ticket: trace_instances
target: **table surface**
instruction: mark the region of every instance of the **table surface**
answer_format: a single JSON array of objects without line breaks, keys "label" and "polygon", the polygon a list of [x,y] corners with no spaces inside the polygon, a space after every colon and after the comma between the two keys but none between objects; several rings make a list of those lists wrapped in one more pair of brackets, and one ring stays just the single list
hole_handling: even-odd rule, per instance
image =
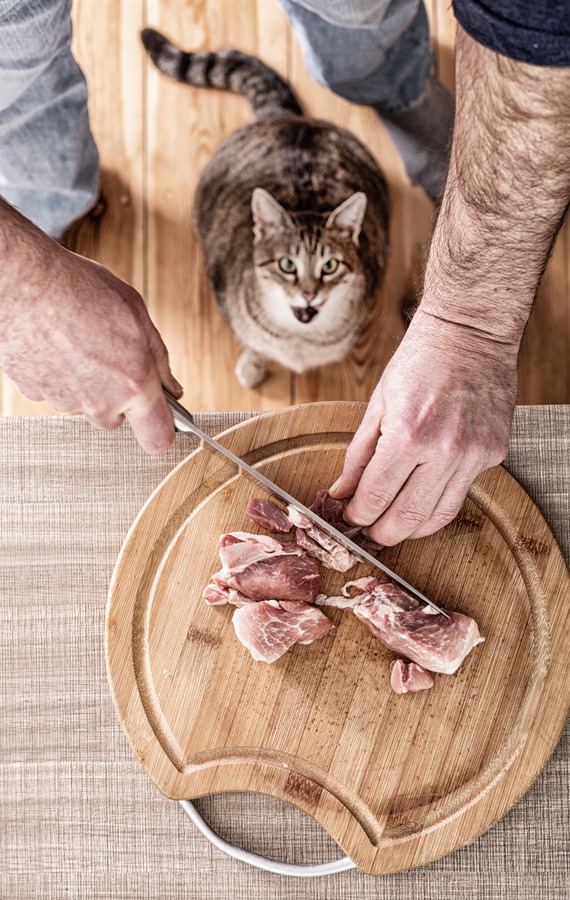
[{"label": "table surface", "polygon": [[[104,654],[104,621],[107,589],[116,557],[131,523],[151,491],[196,445],[192,437],[178,434],[174,448],[160,457],[148,457],[139,449],[127,425],[114,432],[97,431],[78,417],[0,419],[0,512],[2,524],[0,580],[0,900],[75,898],[222,900],[333,898],[340,900],[424,898],[428,900],[501,900],[566,900],[570,895],[569,811],[570,735],[569,727],[545,769],[526,796],[486,834],[450,856],[408,872],[376,878],[353,871],[321,879],[299,880],[263,872],[226,857],[196,832],[179,805],[161,796],[140,768],[117,721],[107,685]],[[518,407],[506,465],[543,511],[568,561],[570,557],[570,407]],[[262,795],[234,794],[202,799],[197,805],[207,820],[224,837],[258,853],[297,863],[321,862],[340,855],[339,849],[313,820],[290,805]],[[198,415],[198,424],[213,435],[250,415],[222,413]]]}]

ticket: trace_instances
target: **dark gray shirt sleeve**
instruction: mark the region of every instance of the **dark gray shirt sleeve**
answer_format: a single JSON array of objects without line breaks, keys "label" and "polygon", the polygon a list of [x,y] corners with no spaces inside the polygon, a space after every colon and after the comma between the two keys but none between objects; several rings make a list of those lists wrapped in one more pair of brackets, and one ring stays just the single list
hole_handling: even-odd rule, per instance
[{"label": "dark gray shirt sleeve", "polygon": [[570,66],[570,3],[566,0],[497,0],[493,2],[482,2],[478,0],[453,0],[453,8],[458,22],[471,37],[486,47],[512,59],[539,66]]}]

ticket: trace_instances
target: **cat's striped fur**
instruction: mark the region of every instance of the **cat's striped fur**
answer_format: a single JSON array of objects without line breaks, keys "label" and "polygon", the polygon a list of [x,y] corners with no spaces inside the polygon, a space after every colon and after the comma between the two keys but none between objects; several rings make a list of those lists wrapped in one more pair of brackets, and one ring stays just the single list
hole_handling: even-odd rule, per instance
[{"label": "cat's striped fur", "polygon": [[238,93],[244,96],[252,106],[256,119],[285,112],[302,116],[302,111],[294,95],[282,79],[259,59],[233,49],[228,49],[215,52],[200,51],[188,52],[179,49],[158,32],[152,29],[144,29],[141,35],[143,43],[155,65],[165,74],[193,86],[223,89]]},{"label": "cat's striped fur", "polygon": [[221,144],[202,174],[194,202],[194,224],[204,250],[209,278],[221,309],[244,348],[235,372],[242,383],[252,387],[264,379],[267,360],[275,360],[297,372],[341,359],[351,347],[362,327],[369,305],[382,280],[387,257],[389,202],[386,180],[372,156],[351,133],[330,123],[304,118],[295,97],[283,80],[260,60],[235,50],[190,53],[179,49],[155,31],[146,28],[141,39],[157,67],[166,74],[190,84],[237,91],[249,99],[257,120],[234,133]]}]

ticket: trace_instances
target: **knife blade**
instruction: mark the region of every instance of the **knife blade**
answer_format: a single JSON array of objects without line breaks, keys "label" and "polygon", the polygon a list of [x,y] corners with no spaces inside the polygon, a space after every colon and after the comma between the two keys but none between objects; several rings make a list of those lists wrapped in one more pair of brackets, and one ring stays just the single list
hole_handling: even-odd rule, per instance
[{"label": "knife blade", "polygon": [[164,394],[172,415],[175,429],[180,432],[191,433],[232,462],[241,471],[256,482],[260,483],[286,505],[290,505],[305,516],[317,527],[349,551],[354,557],[386,575],[414,597],[427,604],[440,614],[450,619],[448,614],[422,593],[354,542],[346,535],[339,531],[283,489],[248,464],[203,431],[196,425],[192,414],[179,403],[164,387]]}]

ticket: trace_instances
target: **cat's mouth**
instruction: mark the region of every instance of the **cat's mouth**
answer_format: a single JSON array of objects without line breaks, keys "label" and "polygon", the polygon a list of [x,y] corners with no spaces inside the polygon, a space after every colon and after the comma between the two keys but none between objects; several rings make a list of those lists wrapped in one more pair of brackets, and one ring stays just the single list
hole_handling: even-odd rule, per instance
[{"label": "cat's mouth", "polygon": [[292,307],[293,312],[295,316],[300,322],[304,323],[308,323],[317,315],[319,310],[313,307],[309,306],[310,307]]}]

